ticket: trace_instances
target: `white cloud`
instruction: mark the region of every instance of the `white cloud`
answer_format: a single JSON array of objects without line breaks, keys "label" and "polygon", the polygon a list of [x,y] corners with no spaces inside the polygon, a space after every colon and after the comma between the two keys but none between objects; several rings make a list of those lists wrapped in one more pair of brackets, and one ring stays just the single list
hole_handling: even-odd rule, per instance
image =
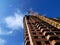
[{"label": "white cloud", "polygon": [[[15,12],[13,16],[12,15],[4,18],[4,21],[2,23],[4,22],[5,26],[10,29],[9,31],[4,31],[7,29],[4,30],[4,28],[3,27],[0,27],[0,35],[9,35],[12,34],[14,32],[14,30],[17,30],[21,28],[23,29],[23,18],[24,17],[23,14],[21,13],[21,11],[17,10],[17,12]],[[19,12],[20,12],[20,13]],[[21,30],[20,31],[21,31]]]},{"label": "white cloud", "polygon": [[6,43],[7,42],[3,39],[0,39],[0,45],[5,45]]},{"label": "white cloud", "polygon": [[5,18],[5,22],[6,22],[8,28],[14,29],[23,28],[23,15],[21,14],[15,13],[14,16],[10,16]]},{"label": "white cloud", "polygon": [[13,31],[12,30],[7,32],[5,31],[0,27],[0,35],[8,35],[13,33]]}]

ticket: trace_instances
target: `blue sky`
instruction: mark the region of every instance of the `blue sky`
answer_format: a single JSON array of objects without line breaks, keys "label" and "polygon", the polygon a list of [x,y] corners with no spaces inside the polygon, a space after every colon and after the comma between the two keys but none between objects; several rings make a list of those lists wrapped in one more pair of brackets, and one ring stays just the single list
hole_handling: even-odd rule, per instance
[{"label": "blue sky", "polygon": [[60,17],[60,0],[0,0],[0,45],[24,45],[24,31],[23,22],[23,18],[26,13],[28,10],[28,4],[30,8],[30,9],[35,12],[41,14],[41,15],[53,18],[56,17]]}]

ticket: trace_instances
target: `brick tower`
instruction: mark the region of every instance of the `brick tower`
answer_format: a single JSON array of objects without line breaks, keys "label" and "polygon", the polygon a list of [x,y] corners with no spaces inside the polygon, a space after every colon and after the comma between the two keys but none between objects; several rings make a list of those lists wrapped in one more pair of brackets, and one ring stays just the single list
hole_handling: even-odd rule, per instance
[{"label": "brick tower", "polygon": [[29,12],[28,15],[25,16],[23,20],[24,24],[24,45],[60,45],[60,21],[59,23],[60,20],[57,20],[52,18],[48,18],[44,16],[42,16],[33,12]]}]

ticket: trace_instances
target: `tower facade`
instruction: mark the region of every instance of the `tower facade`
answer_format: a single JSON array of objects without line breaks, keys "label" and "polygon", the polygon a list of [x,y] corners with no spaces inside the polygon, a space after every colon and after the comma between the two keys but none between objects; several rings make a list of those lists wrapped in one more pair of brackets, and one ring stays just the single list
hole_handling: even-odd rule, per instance
[{"label": "tower facade", "polygon": [[60,23],[58,21],[51,19],[53,18],[48,18],[40,15],[32,12],[33,13],[28,13],[31,15],[26,15],[23,20],[24,24],[24,45],[60,45]]}]

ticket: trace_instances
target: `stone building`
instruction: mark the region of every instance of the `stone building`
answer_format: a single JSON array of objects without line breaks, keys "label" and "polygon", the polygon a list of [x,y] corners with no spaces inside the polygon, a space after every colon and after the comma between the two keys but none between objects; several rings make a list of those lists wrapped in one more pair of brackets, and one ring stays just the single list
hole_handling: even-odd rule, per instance
[{"label": "stone building", "polygon": [[42,16],[33,12],[29,12],[27,16],[26,14],[23,20],[24,24],[24,45],[60,45],[60,21],[59,23],[60,20],[57,20],[57,18],[53,19],[54,18],[47,18],[46,16]]}]

